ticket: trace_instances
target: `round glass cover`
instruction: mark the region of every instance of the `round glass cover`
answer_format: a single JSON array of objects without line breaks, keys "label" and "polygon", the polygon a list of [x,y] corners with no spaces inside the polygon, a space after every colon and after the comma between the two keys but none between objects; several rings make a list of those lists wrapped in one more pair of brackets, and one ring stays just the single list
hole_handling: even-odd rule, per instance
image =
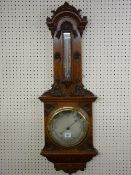
[{"label": "round glass cover", "polygon": [[73,108],[69,108],[70,107],[66,108],[62,108],[54,112],[51,116],[48,127],[49,134],[52,140],[56,143],[62,146],[69,147],[74,146],[82,142],[82,140],[86,137],[87,131],[87,121],[85,117],[84,118],[84,113],[80,110]]}]

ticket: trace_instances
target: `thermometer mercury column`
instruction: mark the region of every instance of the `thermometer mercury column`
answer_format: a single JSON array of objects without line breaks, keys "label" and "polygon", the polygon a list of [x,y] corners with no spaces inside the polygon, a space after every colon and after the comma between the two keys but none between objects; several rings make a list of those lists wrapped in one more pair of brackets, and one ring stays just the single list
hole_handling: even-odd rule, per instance
[{"label": "thermometer mercury column", "polygon": [[63,38],[64,52],[64,79],[66,80],[70,80],[71,78],[71,33],[69,32],[64,32],[63,34]]}]

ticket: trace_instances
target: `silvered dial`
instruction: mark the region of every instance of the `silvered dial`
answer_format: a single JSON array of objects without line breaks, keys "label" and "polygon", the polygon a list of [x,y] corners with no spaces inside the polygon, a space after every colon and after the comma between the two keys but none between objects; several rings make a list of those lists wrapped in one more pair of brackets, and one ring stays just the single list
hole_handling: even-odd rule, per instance
[{"label": "silvered dial", "polygon": [[74,146],[80,143],[85,137],[87,133],[87,121],[81,111],[78,110],[73,108],[63,108],[58,110],[51,116],[51,118],[48,128],[49,134],[52,140],[58,144],[63,146],[68,147]]}]

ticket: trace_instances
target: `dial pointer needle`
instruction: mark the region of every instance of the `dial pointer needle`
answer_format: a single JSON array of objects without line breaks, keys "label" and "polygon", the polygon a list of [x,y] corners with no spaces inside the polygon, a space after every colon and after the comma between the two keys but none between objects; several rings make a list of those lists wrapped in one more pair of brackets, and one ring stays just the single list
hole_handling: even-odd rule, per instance
[{"label": "dial pointer needle", "polygon": [[62,131],[59,133],[62,134],[67,130],[68,130],[76,123],[80,120],[81,120],[81,118],[76,120],[68,126]]}]

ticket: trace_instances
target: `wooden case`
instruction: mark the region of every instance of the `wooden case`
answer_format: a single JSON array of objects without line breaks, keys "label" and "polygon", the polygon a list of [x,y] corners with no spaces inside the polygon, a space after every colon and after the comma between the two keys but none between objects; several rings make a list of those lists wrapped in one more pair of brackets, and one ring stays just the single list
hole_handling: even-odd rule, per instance
[{"label": "wooden case", "polygon": [[[71,6],[66,2],[61,6],[55,11],[54,10],[52,18],[47,17],[47,23],[48,27],[51,32],[53,39],[53,49],[54,57],[53,55],[54,75],[54,82],[51,89],[47,91],[39,98],[44,104],[44,113],[45,135],[45,145],[41,152],[41,155],[45,156],[49,161],[53,162],[56,170],[62,170],[65,172],[70,174],[78,170],[82,170],[86,167],[86,163],[93,158],[97,154],[97,150],[93,147],[93,128],[92,103],[96,100],[96,96],[92,95],[94,94],[83,87],[82,80],[82,70],[81,47],[81,38],[86,25],[87,21],[86,17],[81,18],[80,14],[80,10],[72,6]],[[79,108],[84,110],[88,117],[88,133],[85,139],[79,144],[75,146],[67,148],[56,144],[50,139],[48,131],[48,125],[51,112],[63,107],[70,107]],[[64,54],[62,36],[63,31],[71,32],[72,37],[71,48],[71,76],[69,80],[66,80],[64,76]]]}]

